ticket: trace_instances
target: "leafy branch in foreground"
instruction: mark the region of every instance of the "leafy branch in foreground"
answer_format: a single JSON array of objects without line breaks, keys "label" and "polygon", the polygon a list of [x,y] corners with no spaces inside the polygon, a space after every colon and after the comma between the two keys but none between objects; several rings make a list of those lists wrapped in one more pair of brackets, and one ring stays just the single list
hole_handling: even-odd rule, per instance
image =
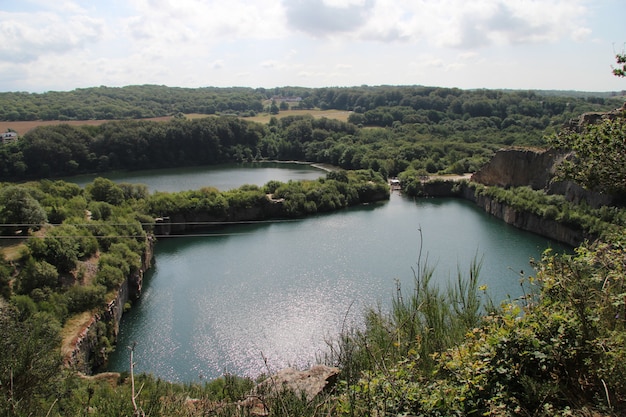
[{"label": "leafy branch in foreground", "polygon": [[558,168],[559,178],[574,180],[588,189],[622,197],[626,197],[626,166],[623,162],[626,157],[626,111],[622,111],[614,119],[606,118],[600,123],[585,126],[582,132],[566,131],[548,138],[549,144],[556,149],[573,152],[574,156],[565,160]]},{"label": "leafy branch in foreground", "polygon": [[[562,416],[583,415],[580,410],[607,415],[621,415],[626,405],[626,385],[623,380],[626,370],[626,316],[625,245],[621,233],[606,241],[583,245],[572,255],[546,252],[538,265],[536,277],[527,278],[534,289],[522,302],[505,302],[499,308],[487,307],[485,316],[463,326],[462,314],[449,308],[451,301],[460,299],[449,292],[447,300],[432,286],[420,287],[409,303],[396,298],[391,315],[370,313],[365,331],[344,335],[338,350],[348,360],[344,369],[348,372],[340,389],[338,409],[346,416],[362,415],[481,416]],[[466,289],[474,294],[478,292],[471,275]],[[439,305],[432,307],[427,301],[438,297]],[[416,326],[402,333],[410,321]],[[475,317],[473,308],[467,308],[470,317]],[[427,338],[432,336],[438,337],[432,345]]]},{"label": "leafy branch in foreground", "polygon": [[619,66],[617,68],[613,68],[613,74],[618,77],[626,77],[626,52],[622,51],[624,52],[616,54],[616,62]]},{"label": "leafy branch in foreground", "polygon": [[46,313],[37,313],[21,321],[19,311],[11,305],[6,305],[0,298],[0,328],[2,332],[0,339],[0,394],[0,414],[9,416],[14,415],[37,415],[48,401],[54,397],[60,378],[61,358],[58,347],[60,343],[58,334],[59,330],[58,323]]}]

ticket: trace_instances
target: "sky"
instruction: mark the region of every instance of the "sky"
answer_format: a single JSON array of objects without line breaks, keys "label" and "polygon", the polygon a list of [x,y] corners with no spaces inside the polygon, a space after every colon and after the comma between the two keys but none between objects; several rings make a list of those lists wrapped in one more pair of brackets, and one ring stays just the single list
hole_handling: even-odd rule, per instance
[{"label": "sky", "polygon": [[626,91],[626,80],[612,75],[616,55],[626,48],[626,0],[141,0],[0,0],[0,91],[25,91],[30,92],[63,91],[104,85],[114,87],[142,84],[154,84],[178,87],[333,87],[368,85],[415,85],[463,88],[605,91]]}]

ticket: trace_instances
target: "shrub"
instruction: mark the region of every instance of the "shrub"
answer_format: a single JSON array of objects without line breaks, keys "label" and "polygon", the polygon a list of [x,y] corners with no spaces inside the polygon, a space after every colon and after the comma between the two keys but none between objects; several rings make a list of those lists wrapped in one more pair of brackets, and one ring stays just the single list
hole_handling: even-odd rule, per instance
[{"label": "shrub", "polygon": [[106,289],[103,285],[89,285],[85,286],[81,285],[74,285],[67,290],[66,295],[69,313],[77,313],[90,310],[103,305],[105,301]]}]

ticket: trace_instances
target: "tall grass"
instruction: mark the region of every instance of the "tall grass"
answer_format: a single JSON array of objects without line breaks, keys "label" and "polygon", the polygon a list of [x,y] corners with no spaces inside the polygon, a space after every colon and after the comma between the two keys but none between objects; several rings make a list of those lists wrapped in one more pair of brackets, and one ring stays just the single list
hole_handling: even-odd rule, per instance
[{"label": "tall grass", "polygon": [[410,360],[414,362],[417,372],[425,375],[431,372],[435,365],[434,354],[444,351],[461,343],[468,331],[479,325],[484,311],[482,306],[478,279],[483,260],[475,256],[466,275],[458,268],[456,282],[444,288],[434,283],[435,269],[428,265],[427,258],[422,265],[420,248],[417,265],[413,270],[414,280],[414,287],[410,294],[405,293],[398,282],[396,291],[389,311],[385,311],[379,306],[366,311],[364,327],[344,329],[338,338],[329,344],[329,352],[325,358],[326,362],[342,369],[342,378],[349,386],[369,375],[381,373],[393,381],[393,368],[398,362]]}]

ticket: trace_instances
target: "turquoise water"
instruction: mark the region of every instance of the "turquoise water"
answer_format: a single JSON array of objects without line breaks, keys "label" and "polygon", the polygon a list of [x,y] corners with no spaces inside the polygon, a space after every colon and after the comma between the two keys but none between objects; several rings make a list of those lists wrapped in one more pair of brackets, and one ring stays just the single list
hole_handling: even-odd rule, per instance
[{"label": "turquoise water", "polygon": [[289,366],[304,367],[312,364],[344,326],[360,326],[364,310],[377,305],[388,306],[399,282],[406,292],[413,288],[413,274],[421,244],[423,260],[436,267],[436,280],[443,285],[456,279],[458,267],[465,274],[475,256],[484,260],[479,282],[488,286],[490,295],[496,301],[521,296],[520,277],[534,274],[528,260],[539,257],[544,248],[558,245],[544,238],[514,228],[486,214],[469,202],[452,199],[408,199],[394,193],[389,201],[299,220],[226,227],[213,233],[190,237],[176,237],[160,240],[156,246],[154,267],[146,276],[143,296],[122,319],[117,352],[112,355],[109,370],[128,371],[128,346],[135,342],[136,371],[151,373],[167,380],[188,382],[215,378],[226,373],[255,376]]}]

